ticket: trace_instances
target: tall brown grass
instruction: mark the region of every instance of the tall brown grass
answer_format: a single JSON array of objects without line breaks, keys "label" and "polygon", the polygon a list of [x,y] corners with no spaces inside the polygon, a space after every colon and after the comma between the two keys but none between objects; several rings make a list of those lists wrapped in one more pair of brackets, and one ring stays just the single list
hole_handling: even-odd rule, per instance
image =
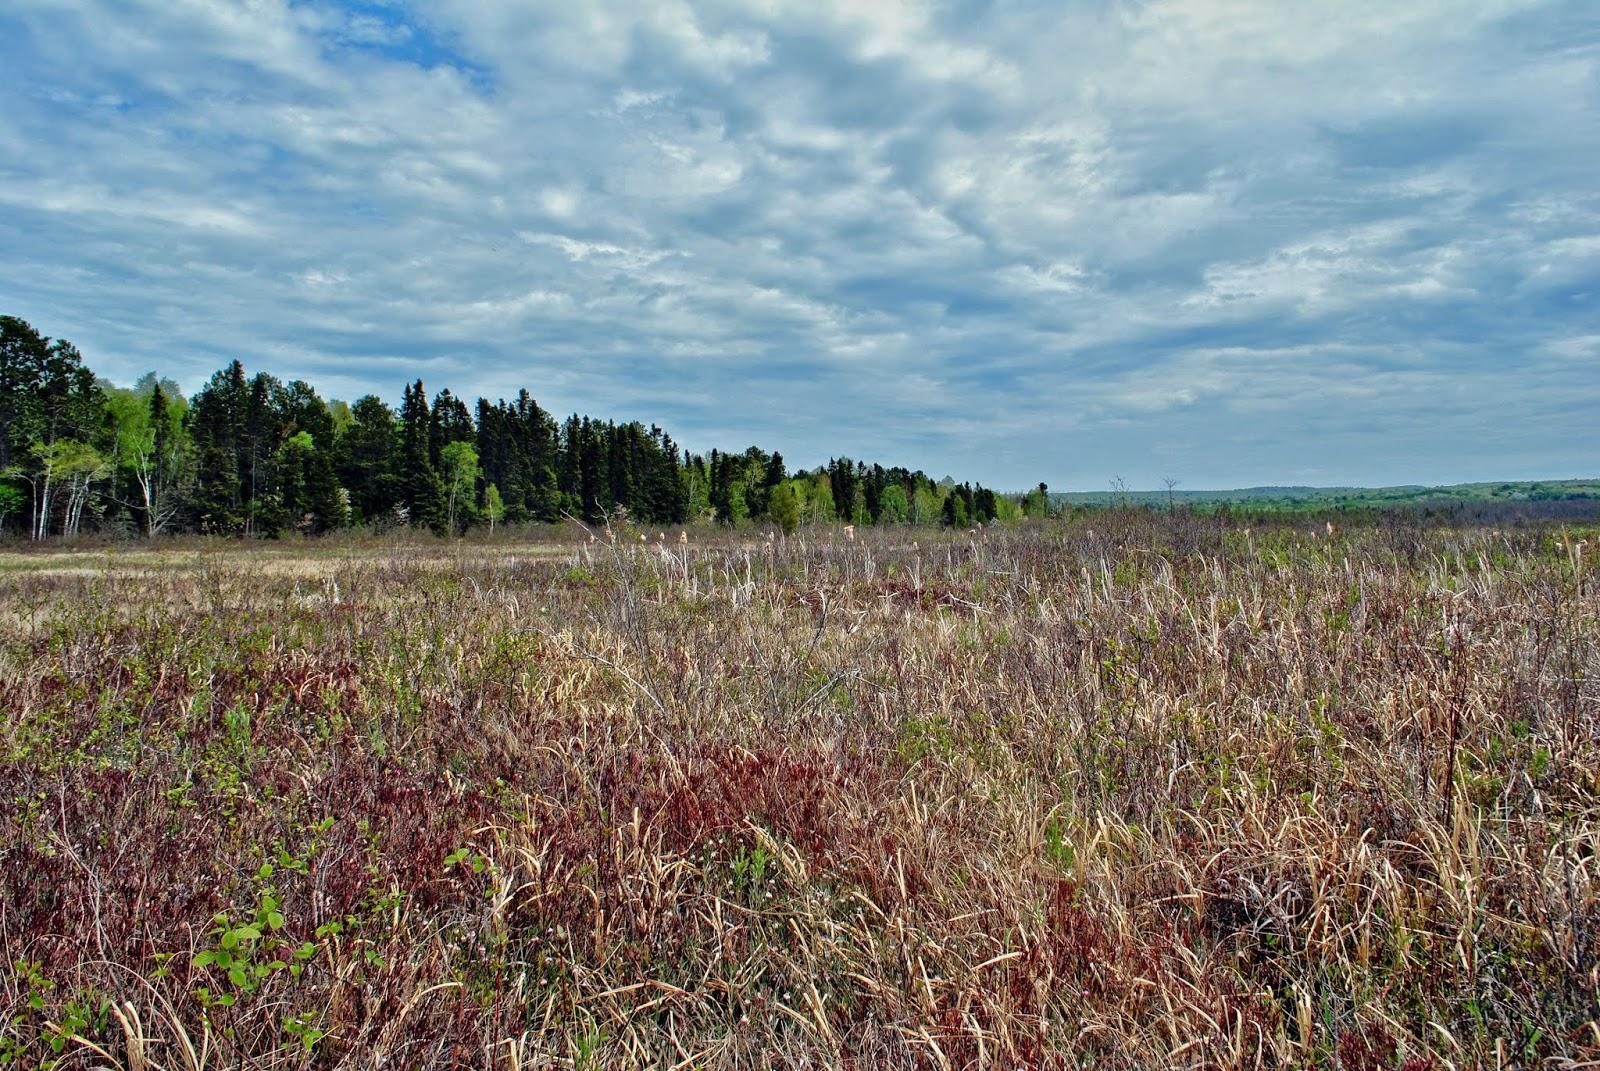
[{"label": "tall brown grass", "polygon": [[304,570],[254,550],[174,550],[74,571],[51,559],[0,562],[0,954],[0,1059],[22,1067],[186,1068],[1335,1067],[1349,1070],[1600,1066],[1600,581],[1576,534],[1555,529],[1232,528],[1182,516],[1104,513],[1085,521],[966,535],[814,532],[776,542],[568,543],[542,554],[509,545],[297,548]]}]

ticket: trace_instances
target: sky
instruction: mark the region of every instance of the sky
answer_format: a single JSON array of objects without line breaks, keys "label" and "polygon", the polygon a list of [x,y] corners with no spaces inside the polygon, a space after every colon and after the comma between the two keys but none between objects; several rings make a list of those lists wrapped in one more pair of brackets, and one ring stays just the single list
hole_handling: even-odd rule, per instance
[{"label": "sky", "polygon": [[410,378],[472,398],[529,390],[546,409],[658,423],[694,450],[762,445],[807,468],[843,454],[1012,489],[1129,487],[1386,484],[1596,476],[1600,464],[1600,7],[1591,0],[1074,0],[1053,3],[830,0],[345,3],[9,0],[0,7],[0,310],[77,344],[95,370],[123,384],[154,368],[191,391],[230,359],[348,400],[373,392],[394,403]]}]

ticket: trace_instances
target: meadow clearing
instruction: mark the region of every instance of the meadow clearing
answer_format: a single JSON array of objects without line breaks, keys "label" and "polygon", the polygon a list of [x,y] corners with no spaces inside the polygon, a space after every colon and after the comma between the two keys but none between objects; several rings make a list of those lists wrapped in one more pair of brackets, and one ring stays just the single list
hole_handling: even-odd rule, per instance
[{"label": "meadow clearing", "polygon": [[106,1068],[1185,1068],[1600,1068],[1600,571],[1594,530],[1275,523],[1250,529],[1185,514],[1109,510],[980,533],[804,531],[787,539],[697,533],[690,543],[587,542],[581,533],[471,541],[345,539],[259,544],[172,541],[155,550],[16,551],[0,562],[0,1065]]}]

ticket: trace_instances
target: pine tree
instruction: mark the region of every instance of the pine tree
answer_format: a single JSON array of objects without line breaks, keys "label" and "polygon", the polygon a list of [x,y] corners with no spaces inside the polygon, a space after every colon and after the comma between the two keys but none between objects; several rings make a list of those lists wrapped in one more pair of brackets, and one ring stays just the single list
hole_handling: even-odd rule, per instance
[{"label": "pine tree", "polygon": [[552,416],[540,408],[525,389],[519,392],[514,411],[522,490],[528,516],[534,519],[549,522],[560,520],[562,504],[557,485],[560,460],[558,456],[558,428]]},{"label": "pine tree", "polygon": [[241,476],[246,414],[249,406],[249,388],[241,362],[235,360],[225,369],[217,372],[195,397],[189,411],[189,428],[197,454],[196,482],[193,503],[201,530],[213,533],[235,533],[242,529],[244,522]]},{"label": "pine tree", "polygon": [[646,472],[644,476],[645,494],[650,519],[655,523],[676,524],[684,522],[689,517],[689,496],[684,477],[684,469],[679,466],[678,448],[671,438],[659,427],[651,427],[651,438],[647,441]]},{"label": "pine tree", "polygon": [[855,515],[856,495],[858,484],[854,463],[848,458],[840,458],[829,462],[828,475],[832,494],[838,519],[847,523],[854,523]]},{"label": "pine tree", "polygon": [[562,426],[561,437],[561,447],[557,463],[557,486],[561,496],[563,510],[578,515],[582,515],[581,442],[581,425],[577,415],[573,413]]},{"label": "pine tree", "polygon": [[601,523],[611,511],[613,503],[610,497],[610,484],[607,469],[608,452],[603,425],[586,417],[581,422],[579,436],[579,493],[583,520],[589,523]]},{"label": "pine tree", "polygon": [[405,389],[400,418],[400,448],[397,469],[401,503],[412,523],[437,527],[443,522],[441,485],[430,455],[431,420],[429,407],[421,379]]},{"label": "pine tree", "polygon": [[729,525],[734,524],[733,491],[735,468],[732,458],[713,449],[711,456],[708,497],[710,507],[718,522]]},{"label": "pine tree", "polygon": [[429,416],[429,461],[436,472],[443,472],[443,448],[452,443],[475,440],[476,434],[470,413],[463,402],[456,398],[448,389],[443,389],[436,397]]},{"label": "pine tree", "polygon": [[400,500],[400,482],[397,470],[398,434],[394,412],[380,398],[369,394],[357,400],[351,410],[352,420],[338,440],[335,455],[335,465],[339,481],[349,492],[352,507],[358,520],[370,523],[389,517]]},{"label": "pine tree", "polygon": [[619,427],[608,423],[604,429],[607,478],[607,494],[611,509],[620,506],[626,508],[631,516],[642,519],[638,507],[635,481],[638,425],[630,424]]},{"label": "pine tree", "polygon": [[275,459],[282,442],[286,439],[285,390],[276,378],[266,373],[258,373],[249,382],[244,423],[243,448],[238,458],[243,466],[239,483],[244,515],[245,535],[273,535],[286,517],[276,495]]},{"label": "pine tree", "polygon": [[997,500],[993,491],[980,485],[974,492],[974,515],[977,520],[986,523],[994,520],[998,514]]}]

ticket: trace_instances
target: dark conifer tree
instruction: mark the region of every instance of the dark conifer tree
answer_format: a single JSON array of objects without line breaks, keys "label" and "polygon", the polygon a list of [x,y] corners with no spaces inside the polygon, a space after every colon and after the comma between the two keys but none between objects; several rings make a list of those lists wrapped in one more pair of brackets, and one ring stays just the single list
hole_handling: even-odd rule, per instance
[{"label": "dark conifer tree", "polygon": [[347,493],[338,481],[332,451],[315,448],[303,472],[306,511],[311,519],[311,534],[321,534],[348,523]]},{"label": "dark conifer tree", "polygon": [[578,516],[583,515],[581,460],[582,451],[581,426],[578,416],[574,414],[562,425],[561,446],[557,462],[557,485],[561,498],[563,511]]},{"label": "dark conifer tree", "polygon": [[282,389],[279,401],[284,434],[291,435],[303,431],[309,433],[318,449],[327,452],[332,451],[335,444],[335,430],[333,416],[327,404],[307,382],[295,380]]},{"label": "dark conifer tree", "polygon": [[585,417],[580,424],[578,466],[582,515],[589,523],[600,523],[611,510],[609,475],[607,471],[608,446],[604,439],[604,425]]},{"label": "dark conifer tree", "polygon": [[0,469],[31,464],[30,453],[37,444],[47,445],[65,437],[88,441],[100,424],[103,399],[91,371],[82,364],[81,354],[68,341],[45,338],[24,320],[5,315],[0,318]]},{"label": "dark conifer tree", "polygon": [[397,433],[395,414],[382,400],[372,394],[357,400],[351,410],[352,420],[339,440],[336,453],[337,475],[343,486],[349,490],[352,508],[358,519],[369,523],[388,517],[399,503],[400,487],[396,469]]},{"label": "dark conifer tree", "polygon": [[266,373],[258,373],[249,382],[244,425],[243,448],[240,454],[240,487],[244,516],[245,535],[270,535],[275,531],[282,517],[281,510],[271,497],[275,490],[274,458],[285,436],[285,391],[278,379]]},{"label": "dark conifer tree", "polygon": [[888,482],[887,474],[881,465],[875,464],[863,472],[861,483],[866,510],[872,523],[878,523],[883,507],[882,496]]},{"label": "dark conifer tree", "polygon": [[635,478],[638,463],[637,424],[628,424],[619,427],[608,423],[605,430],[607,441],[606,453],[609,496],[613,508],[620,506],[626,508],[634,519],[642,519],[637,508]]},{"label": "dark conifer tree", "polygon": [[241,362],[235,360],[225,369],[218,371],[193,399],[189,411],[189,428],[197,453],[196,484],[193,497],[195,511],[202,531],[214,533],[236,533],[244,526],[244,501],[241,474],[246,468],[244,459],[247,416],[251,392]]},{"label": "dark conifer tree", "polygon": [[670,524],[682,523],[688,516],[688,492],[678,460],[678,449],[672,439],[659,427],[652,427],[648,447],[646,461],[647,470],[643,479],[644,493],[644,508],[650,520],[657,523]]},{"label": "dark conifer tree", "polygon": [[976,519],[985,523],[993,521],[998,516],[998,504],[993,491],[980,485],[974,492],[974,514]]},{"label": "dark conifer tree", "polygon": [[559,519],[563,509],[558,489],[558,429],[551,415],[541,409],[526,390],[522,390],[509,413],[512,417],[517,451],[518,475],[529,519],[549,522]]},{"label": "dark conifer tree", "polygon": [[735,477],[736,467],[733,456],[712,450],[709,477],[709,504],[719,522],[731,525],[736,520],[734,516],[732,487]]},{"label": "dark conifer tree", "polygon": [[442,449],[451,443],[459,441],[474,441],[476,434],[471,415],[465,404],[458,399],[447,388],[440,391],[436,397],[429,416],[429,461],[436,472],[442,469]]},{"label": "dark conifer tree", "polygon": [[774,451],[768,459],[762,482],[764,487],[770,490],[786,479],[788,475],[782,454]]},{"label": "dark conifer tree", "polygon": [[48,341],[24,320],[11,316],[0,316],[0,471],[22,462],[42,433],[40,395],[48,358]]},{"label": "dark conifer tree", "polygon": [[397,468],[401,503],[406,509],[412,523],[434,527],[440,523],[442,512],[442,495],[440,483],[430,455],[431,420],[429,407],[421,379],[405,389],[400,418],[400,448]]},{"label": "dark conifer tree", "polygon": [[858,486],[855,464],[848,458],[840,458],[829,462],[828,471],[837,518],[848,523],[853,520],[855,497]]}]

